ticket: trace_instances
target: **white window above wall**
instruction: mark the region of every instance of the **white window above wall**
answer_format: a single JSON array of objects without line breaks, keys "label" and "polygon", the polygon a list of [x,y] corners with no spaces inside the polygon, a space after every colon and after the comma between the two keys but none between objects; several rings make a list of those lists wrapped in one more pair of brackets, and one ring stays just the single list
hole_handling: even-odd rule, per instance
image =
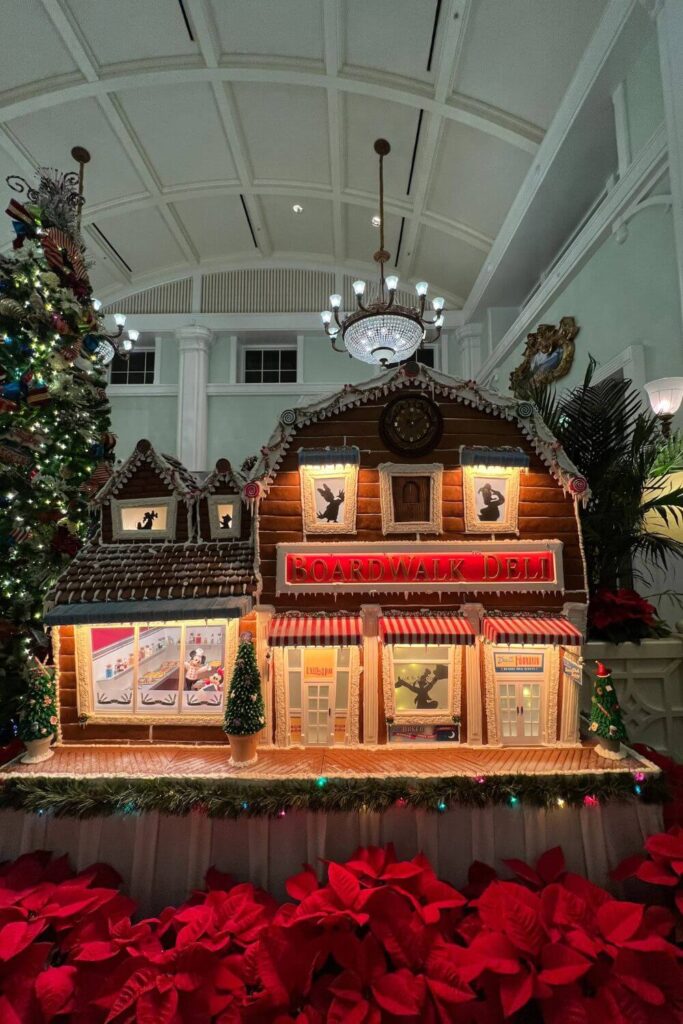
[{"label": "white window above wall", "polygon": [[[439,369],[439,358],[438,345],[430,345],[418,350],[411,359],[415,360],[420,364],[433,369]],[[387,368],[393,368],[402,365],[410,361],[409,358],[398,362],[387,363]]]},{"label": "white window above wall", "polygon": [[126,360],[119,355],[115,355],[110,365],[110,383],[116,385],[122,384],[133,385],[149,385],[154,383],[155,367],[155,349],[150,349],[133,351]]},{"label": "white window above wall", "polygon": [[274,345],[260,346],[244,345],[241,350],[240,371],[240,381],[249,384],[279,384],[296,383],[299,378],[300,369],[298,365],[298,351],[296,346],[278,346]]}]

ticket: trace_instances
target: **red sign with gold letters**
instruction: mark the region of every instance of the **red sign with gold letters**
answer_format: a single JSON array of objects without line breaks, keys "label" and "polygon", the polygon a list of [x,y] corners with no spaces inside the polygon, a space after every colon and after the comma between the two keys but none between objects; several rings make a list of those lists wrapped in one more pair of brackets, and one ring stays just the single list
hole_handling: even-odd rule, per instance
[{"label": "red sign with gold letters", "polygon": [[333,592],[336,588],[351,592],[432,591],[515,591],[520,590],[549,591],[562,589],[561,541],[538,541],[447,542],[374,544],[278,544],[278,592]]}]

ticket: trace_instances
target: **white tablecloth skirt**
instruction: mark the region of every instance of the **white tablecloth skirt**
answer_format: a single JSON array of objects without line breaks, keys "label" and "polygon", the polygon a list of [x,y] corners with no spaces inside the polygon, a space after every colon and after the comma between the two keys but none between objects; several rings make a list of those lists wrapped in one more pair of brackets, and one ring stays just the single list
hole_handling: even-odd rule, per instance
[{"label": "white tablecloth skirt", "polygon": [[213,865],[242,881],[250,880],[284,899],[284,881],[308,862],[322,871],[321,858],[345,860],[360,846],[394,842],[399,858],[409,858],[421,851],[427,855],[440,876],[456,886],[465,884],[468,866],[475,860],[484,861],[509,876],[501,861],[514,856],[533,863],[544,850],[561,844],[569,867],[601,885],[608,885],[608,872],[625,857],[641,850],[645,837],[663,829],[660,805],[614,803],[602,807],[546,811],[526,807],[455,808],[440,814],[398,807],[382,814],[362,812],[326,814],[288,812],[284,818],[267,819],[213,820],[196,812],[184,818],[152,813],[78,820],[10,811],[0,811],[0,860],[9,860],[37,848],[68,855],[77,870],[99,860],[111,864],[123,877],[126,891],[139,902],[143,913],[155,913],[167,905],[182,902],[193,888],[201,888],[206,869]]}]

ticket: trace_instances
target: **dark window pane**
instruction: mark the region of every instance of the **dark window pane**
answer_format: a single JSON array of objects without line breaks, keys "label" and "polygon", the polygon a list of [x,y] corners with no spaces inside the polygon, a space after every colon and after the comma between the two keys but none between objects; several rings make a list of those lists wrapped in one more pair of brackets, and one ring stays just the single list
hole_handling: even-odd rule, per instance
[{"label": "dark window pane", "polygon": [[128,379],[128,384],[140,384],[144,383],[144,372],[133,370],[129,372]]},{"label": "dark window pane", "polygon": [[264,370],[262,379],[264,383],[275,383],[279,382],[279,370]]},{"label": "dark window pane", "polygon": [[145,373],[144,382],[146,384],[154,384],[154,372],[152,367],[152,371],[148,369]]},{"label": "dark window pane", "polygon": [[432,348],[427,348],[418,353],[417,359],[419,363],[429,367],[434,368],[435,362],[435,350]]},{"label": "dark window pane", "polygon": [[280,376],[280,380],[284,383],[296,382],[296,370],[282,370]]},{"label": "dark window pane", "polygon": [[245,383],[260,383],[262,380],[262,373],[260,369],[256,370],[245,370]]},{"label": "dark window pane", "polygon": [[283,350],[281,354],[281,368],[284,370],[292,370],[296,371],[297,363],[297,350]]},{"label": "dark window pane", "polygon": [[262,352],[261,350],[247,349],[245,352],[245,370],[253,370],[260,369],[262,364],[261,362]]},{"label": "dark window pane", "polygon": [[127,381],[127,371],[116,371],[112,370],[111,377],[111,384],[125,384]]},{"label": "dark window pane", "polygon": [[265,349],[263,353],[263,364],[264,370],[277,370],[279,367],[280,350]]}]

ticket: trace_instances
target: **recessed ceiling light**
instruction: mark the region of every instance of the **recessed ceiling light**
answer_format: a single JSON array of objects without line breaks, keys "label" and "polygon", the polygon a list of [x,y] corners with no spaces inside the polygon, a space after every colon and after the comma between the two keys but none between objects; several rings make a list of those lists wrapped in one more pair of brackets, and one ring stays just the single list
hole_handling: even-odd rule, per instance
[{"label": "recessed ceiling light", "polygon": [[372,217],[372,221],[371,222],[374,227],[379,227],[381,223],[381,219],[379,215],[376,215]]},{"label": "recessed ceiling light", "polygon": [[295,214],[301,214],[303,211],[303,206],[297,203],[292,206],[292,209]]}]

